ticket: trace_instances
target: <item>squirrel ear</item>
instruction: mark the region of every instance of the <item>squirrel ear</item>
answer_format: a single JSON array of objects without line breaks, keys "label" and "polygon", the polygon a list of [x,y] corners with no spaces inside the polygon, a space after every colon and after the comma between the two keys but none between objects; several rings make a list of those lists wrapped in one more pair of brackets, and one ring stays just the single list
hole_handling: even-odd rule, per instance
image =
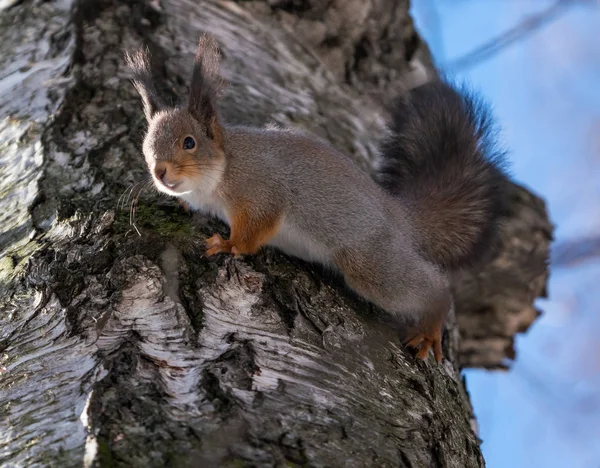
[{"label": "squirrel ear", "polygon": [[217,42],[211,35],[203,34],[199,40],[193,70],[190,88],[189,111],[194,118],[207,129],[207,136],[216,142],[219,147],[222,143],[222,130],[218,119],[217,102],[217,95],[223,82],[219,75],[219,66],[220,54]]},{"label": "squirrel ear", "polygon": [[139,50],[133,54],[125,53],[125,59],[129,67],[133,74],[132,81],[135,87],[142,99],[146,118],[149,123],[156,112],[165,107],[164,103],[158,94],[154,86],[150,69],[149,51],[145,48]]}]

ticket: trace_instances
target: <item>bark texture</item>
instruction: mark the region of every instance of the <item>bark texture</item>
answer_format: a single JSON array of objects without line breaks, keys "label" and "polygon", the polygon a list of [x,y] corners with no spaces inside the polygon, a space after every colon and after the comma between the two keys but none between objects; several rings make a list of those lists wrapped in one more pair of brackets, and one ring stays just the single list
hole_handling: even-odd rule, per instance
[{"label": "bark texture", "polygon": [[174,99],[186,95],[197,38],[203,30],[215,34],[224,52],[222,72],[230,84],[222,102],[222,116],[230,122],[263,125],[271,123],[300,126],[328,139],[369,171],[386,116],[385,103],[399,88],[424,80],[434,71],[425,45],[419,40],[408,14],[408,2],[391,0],[263,1],[26,0],[0,3],[0,399],[0,466],[333,466],[483,467],[468,397],[459,373],[462,366],[502,367],[512,352],[513,334],[525,331],[537,315],[532,301],[545,292],[547,253],[552,231],[542,200],[515,184],[512,215],[506,221],[502,250],[481,272],[456,276],[457,322],[451,317],[445,341],[444,365],[416,362],[380,322],[380,313],[346,290],[337,277],[269,249],[241,261],[223,256],[208,260],[203,253],[202,239],[216,231],[227,234],[221,223],[181,211],[174,202],[150,191],[140,146],[145,125],[139,100],[127,77],[122,51],[149,45],[160,90]]}]

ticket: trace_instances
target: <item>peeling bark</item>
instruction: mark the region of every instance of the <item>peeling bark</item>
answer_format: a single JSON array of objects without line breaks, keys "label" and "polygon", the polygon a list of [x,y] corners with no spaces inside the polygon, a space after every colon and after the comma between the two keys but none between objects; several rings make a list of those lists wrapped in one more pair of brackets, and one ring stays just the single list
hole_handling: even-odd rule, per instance
[{"label": "peeling bark", "polygon": [[[184,212],[174,202],[146,189],[147,175],[140,149],[145,125],[138,96],[128,80],[122,53],[149,44],[160,89],[174,99],[185,94],[199,32],[213,32],[224,51],[223,74],[230,84],[222,102],[222,116],[231,123],[296,125],[326,138],[370,171],[386,116],[384,95],[434,74],[425,45],[418,39],[408,15],[408,2],[387,1],[278,2],[65,0],[48,2],[30,0],[0,8],[0,319],[0,465],[5,466],[418,466],[483,467],[469,400],[459,374],[462,365],[500,367],[511,354],[512,339],[535,319],[533,300],[545,291],[547,251],[552,229],[541,200],[515,184],[512,216],[507,220],[500,254],[480,272],[456,275],[457,323],[452,316],[445,341],[446,359],[442,366],[415,361],[384,325],[379,312],[347,290],[336,276],[270,249],[241,260],[221,256],[209,260],[203,255],[202,240],[214,232],[227,233],[220,222]],[[366,20],[352,23],[355,14]]]},{"label": "peeling bark", "polygon": [[498,255],[477,274],[466,272],[456,275],[453,282],[456,301],[458,327],[460,331],[459,360],[462,367],[472,367],[492,369],[506,369],[516,357],[514,346],[515,334],[526,332],[541,313],[534,305],[535,298],[546,297],[546,287],[548,276],[549,249],[553,232],[543,200],[515,183],[511,188],[511,214],[504,224],[502,235],[502,246]]}]

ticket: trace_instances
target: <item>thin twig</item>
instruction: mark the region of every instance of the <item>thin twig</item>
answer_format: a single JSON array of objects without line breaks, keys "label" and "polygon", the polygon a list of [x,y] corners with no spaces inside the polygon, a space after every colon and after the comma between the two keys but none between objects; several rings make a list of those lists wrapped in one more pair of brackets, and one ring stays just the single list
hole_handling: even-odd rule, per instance
[{"label": "thin twig", "polygon": [[554,4],[542,11],[529,16],[517,25],[495,38],[487,42],[461,57],[443,65],[443,69],[450,69],[453,71],[469,68],[492,57],[516,42],[537,31],[538,29],[556,19],[577,2],[584,2],[591,3],[590,0],[557,0]]}]

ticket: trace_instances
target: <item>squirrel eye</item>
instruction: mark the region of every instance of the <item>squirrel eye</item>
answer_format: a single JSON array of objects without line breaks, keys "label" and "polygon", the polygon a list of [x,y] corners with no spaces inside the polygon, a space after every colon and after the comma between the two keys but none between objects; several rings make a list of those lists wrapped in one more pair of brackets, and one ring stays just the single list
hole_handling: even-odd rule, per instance
[{"label": "squirrel eye", "polygon": [[183,149],[185,150],[189,150],[194,148],[195,146],[195,142],[193,138],[188,136],[188,137],[185,138],[183,142]]}]

